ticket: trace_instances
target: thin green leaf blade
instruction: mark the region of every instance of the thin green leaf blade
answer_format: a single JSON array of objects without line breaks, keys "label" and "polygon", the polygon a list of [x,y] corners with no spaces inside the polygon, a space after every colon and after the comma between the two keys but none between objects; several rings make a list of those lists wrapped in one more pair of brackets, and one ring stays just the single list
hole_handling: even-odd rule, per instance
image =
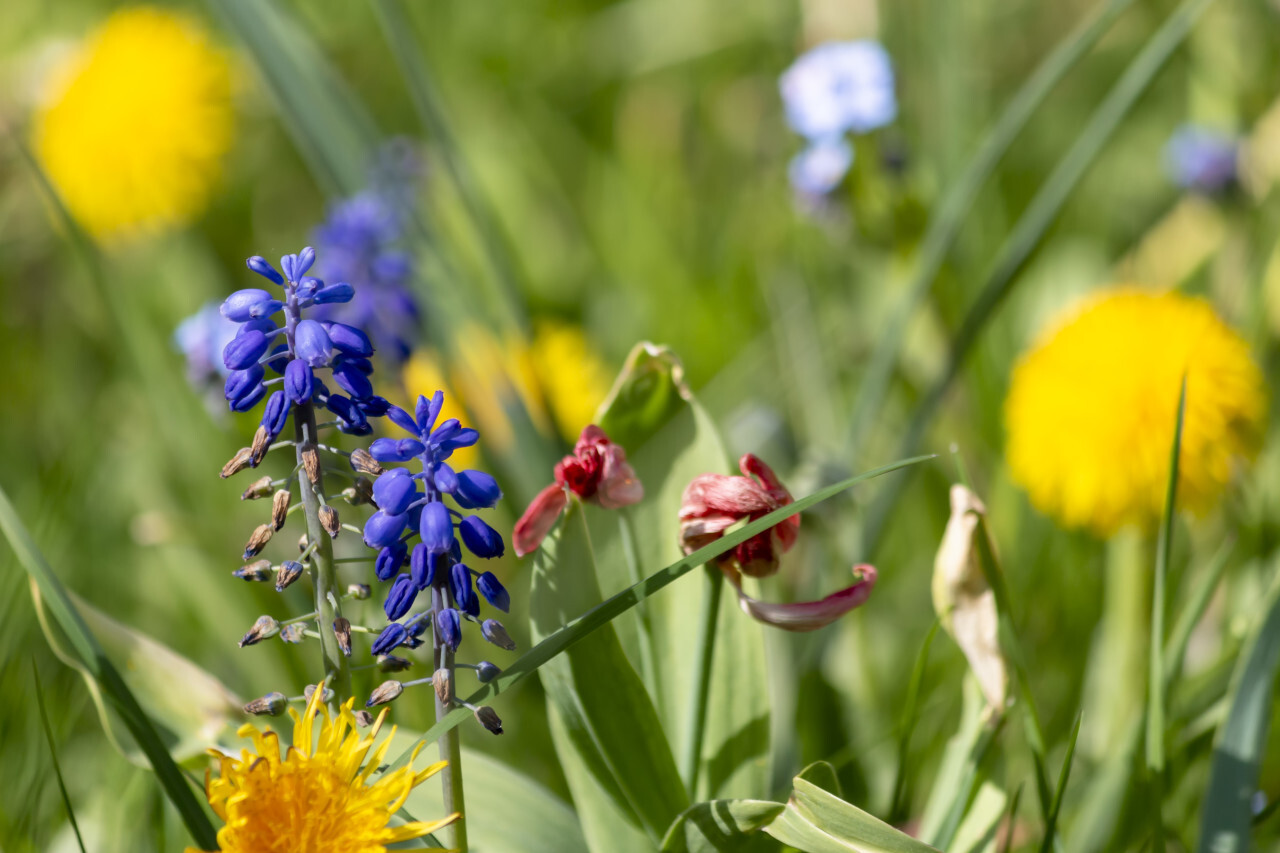
[{"label": "thin green leaf blade", "polygon": [[1280,660],[1280,578],[1276,578],[1268,593],[1262,611],[1264,615],[1244,646],[1232,678],[1227,719],[1220,729],[1215,743],[1208,786],[1204,801],[1200,834],[1196,849],[1201,853],[1246,853],[1250,846],[1253,813],[1250,800],[1257,789],[1259,772],[1264,752],[1271,709],[1271,696]]},{"label": "thin green leaf blade", "polygon": [[194,841],[206,850],[216,847],[216,835],[204,807],[196,798],[153,725],[111,662],[105,655],[41,553],[4,491],[0,488],[0,527],[21,564],[39,588],[59,626],[67,635],[80,660],[94,676],[149,761],[163,789],[181,816]]},{"label": "thin green leaf blade", "polygon": [[37,666],[33,656],[31,663],[39,714],[49,750],[49,754],[62,800],[81,853],[86,853],[84,843],[70,796],[68,792],[57,755],[56,744],[46,705],[43,688]]}]

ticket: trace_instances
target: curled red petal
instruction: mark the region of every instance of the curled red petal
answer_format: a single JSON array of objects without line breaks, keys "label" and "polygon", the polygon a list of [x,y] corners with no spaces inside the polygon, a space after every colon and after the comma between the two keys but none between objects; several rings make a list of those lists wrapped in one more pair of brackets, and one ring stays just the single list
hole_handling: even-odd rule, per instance
[{"label": "curled red petal", "polygon": [[877,569],[867,564],[861,564],[852,568],[856,583],[817,601],[786,604],[763,602],[748,596],[738,587],[739,604],[743,611],[758,621],[779,628],[795,632],[812,631],[830,624],[846,612],[864,603],[869,597],[877,578]]},{"label": "curled red petal", "polygon": [[601,506],[607,509],[616,509],[637,503],[644,498],[644,489],[633,468],[626,460],[625,451],[618,445],[610,443],[602,452],[603,463],[595,498]]},{"label": "curled red petal", "polygon": [[708,514],[731,514],[743,519],[754,512],[767,512],[781,505],[772,499],[758,483],[746,477],[715,474],[704,474],[694,478],[683,492],[680,514],[681,519]]},{"label": "curled red petal", "polygon": [[522,557],[536,550],[567,505],[568,497],[560,484],[552,484],[543,489],[534,499],[517,522],[512,532],[512,543],[517,556]]}]

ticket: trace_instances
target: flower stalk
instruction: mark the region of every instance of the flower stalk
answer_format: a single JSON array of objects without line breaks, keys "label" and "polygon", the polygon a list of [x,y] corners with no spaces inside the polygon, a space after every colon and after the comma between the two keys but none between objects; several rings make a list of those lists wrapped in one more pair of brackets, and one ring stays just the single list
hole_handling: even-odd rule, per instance
[{"label": "flower stalk", "polygon": [[707,581],[699,630],[698,653],[693,672],[692,692],[693,700],[689,708],[686,743],[682,775],[691,799],[698,800],[697,787],[699,777],[701,750],[705,730],[711,679],[711,671],[716,641],[721,594],[725,582],[721,571],[709,565],[704,569]]},{"label": "flower stalk", "polygon": [[[450,848],[464,853],[467,849],[467,834],[459,731],[455,726],[438,739],[439,760],[447,762],[442,774],[443,802],[445,813],[464,815],[450,826]],[[438,627],[433,629],[433,659],[437,673],[443,670],[447,675],[447,691],[435,691],[435,708],[437,723],[444,718],[452,708],[455,680],[455,656],[453,648],[444,640]],[[434,580],[432,588],[432,603],[436,612],[443,612],[449,605],[445,574],[441,571]]]},{"label": "flower stalk", "polygon": [[[348,661],[331,626],[342,616],[339,602],[345,591],[339,587],[331,540],[319,518],[324,495],[323,472],[318,472],[314,485],[307,476],[297,477],[306,523],[307,536],[310,544],[317,629],[320,640],[326,680],[336,694],[330,709],[332,713],[353,695]],[[304,449],[316,434],[314,407],[310,402],[294,406],[297,461],[302,465]]]}]

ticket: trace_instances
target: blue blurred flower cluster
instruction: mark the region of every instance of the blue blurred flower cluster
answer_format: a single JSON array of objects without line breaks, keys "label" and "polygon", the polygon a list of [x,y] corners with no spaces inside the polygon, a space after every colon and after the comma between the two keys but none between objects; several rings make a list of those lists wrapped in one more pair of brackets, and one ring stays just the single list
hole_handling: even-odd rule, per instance
[{"label": "blue blurred flower cluster", "polygon": [[1207,194],[1219,193],[1234,184],[1237,178],[1239,140],[1231,134],[1201,126],[1183,125],[1176,130],[1165,146],[1165,164],[1171,179],[1180,187]]},{"label": "blue blurred flower cluster", "polygon": [[214,381],[225,379],[227,370],[222,362],[222,350],[235,336],[239,328],[237,324],[223,317],[220,310],[221,301],[210,301],[194,314],[184,319],[174,331],[173,344],[185,357],[189,382],[196,388],[201,388]]},{"label": "blue blurred flower cluster", "polygon": [[[307,275],[315,260],[315,250],[308,246],[298,254],[281,258],[282,273],[258,255],[247,259],[248,268],[282,289],[283,300],[264,289],[246,289],[235,292],[220,305],[221,316],[239,325],[236,335],[222,350],[222,363],[228,371],[223,393],[232,411],[247,412],[267,397],[262,423],[271,441],[283,429],[292,406],[314,401],[336,415],[340,431],[363,436],[373,430],[367,418],[385,415],[390,403],[374,394],[371,382],[373,345],[366,334],[354,326],[302,316],[304,311],[313,307],[351,302],[355,289],[348,283],[326,285],[322,280]],[[332,381],[346,394],[332,392],[315,372],[322,369],[328,370]],[[268,386],[282,381],[282,387],[267,398]],[[274,315],[284,312],[283,325],[277,325]],[[266,379],[267,369],[284,379]]]},{"label": "blue blurred flower cluster", "polygon": [[832,191],[852,166],[855,153],[846,135],[867,133],[894,121],[897,111],[892,64],[886,50],[874,40],[823,43],[799,57],[781,76],[779,84],[788,122],[793,129],[807,140],[807,147],[792,160],[788,172],[793,187],[804,196],[822,196]]},{"label": "blue blurred flower cluster", "polygon": [[[461,619],[479,620],[480,606],[476,590],[494,607],[506,612],[511,604],[508,592],[491,572],[475,572],[463,562],[463,547],[478,559],[501,557],[505,549],[502,536],[478,516],[460,511],[494,507],[503,494],[493,476],[478,470],[454,471],[447,461],[455,450],[474,445],[480,437],[476,430],[463,427],[455,417],[436,424],[444,402],[443,392],[437,391],[430,399],[420,395],[413,414],[392,405],[386,417],[410,434],[410,439],[379,438],[370,445],[369,454],[380,463],[405,463],[417,458],[422,471],[413,475],[405,468],[392,466],[379,475],[373,486],[373,498],[379,508],[364,525],[364,541],[370,547],[380,550],[374,567],[379,580],[392,582],[383,607],[390,623],[373,643],[372,654],[382,655],[401,645],[415,646],[433,618],[441,642],[456,650],[461,640]],[[410,612],[419,593],[436,585],[442,597],[403,623],[397,622]],[[483,635],[502,646],[493,636],[506,637],[486,629]],[[460,509],[453,509],[443,502],[447,494]],[[416,536],[421,539],[410,551],[406,542]],[[408,560],[409,572],[400,571]]]}]

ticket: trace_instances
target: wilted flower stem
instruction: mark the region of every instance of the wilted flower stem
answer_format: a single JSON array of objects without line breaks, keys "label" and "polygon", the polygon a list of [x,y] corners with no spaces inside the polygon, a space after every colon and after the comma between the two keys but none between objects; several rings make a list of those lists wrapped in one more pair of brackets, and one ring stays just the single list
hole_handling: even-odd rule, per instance
[{"label": "wilted flower stem", "polygon": [[[442,772],[443,802],[446,813],[463,815],[462,819],[455,821],[449,828],[451,835],[449,847],[463,853],[467,850],[467,823],[464,800],[459,728],[453,727],[438,739],[439,760],[449,762]],[[454,649],[443,638],[433,618],[433,658],[437,672],[442,669],[448,673],[449,693],[443,697],[439,691],[435,691],[435,707],[437,720],[441,720],[451,711],[455,681]],[[431,587],[432,604],[435,613],[441,613],[450,606],[446,589],[446,572],[438,572]]]},{"label": "wilted flower stem", "polygon": [[[326,677],[335,694],[331,707],[332,714],[352,695],[351,678],[347,658],[343,653],[336,636],[330,627],[341,614],[339,602],[345,591],[339,587],[333,553],[332,543],[320,520],[320,508],[323,503],[323,472],[318,470],[314,485],[308,476],[298,476],[297,481],[301,494],[311,557],[316,616]],[[314,442],[317,430],[313,405],[308,402],[293,407],[296,441],[295,446],[299,466],[304,465],[303,453],[309,442]]]}]

